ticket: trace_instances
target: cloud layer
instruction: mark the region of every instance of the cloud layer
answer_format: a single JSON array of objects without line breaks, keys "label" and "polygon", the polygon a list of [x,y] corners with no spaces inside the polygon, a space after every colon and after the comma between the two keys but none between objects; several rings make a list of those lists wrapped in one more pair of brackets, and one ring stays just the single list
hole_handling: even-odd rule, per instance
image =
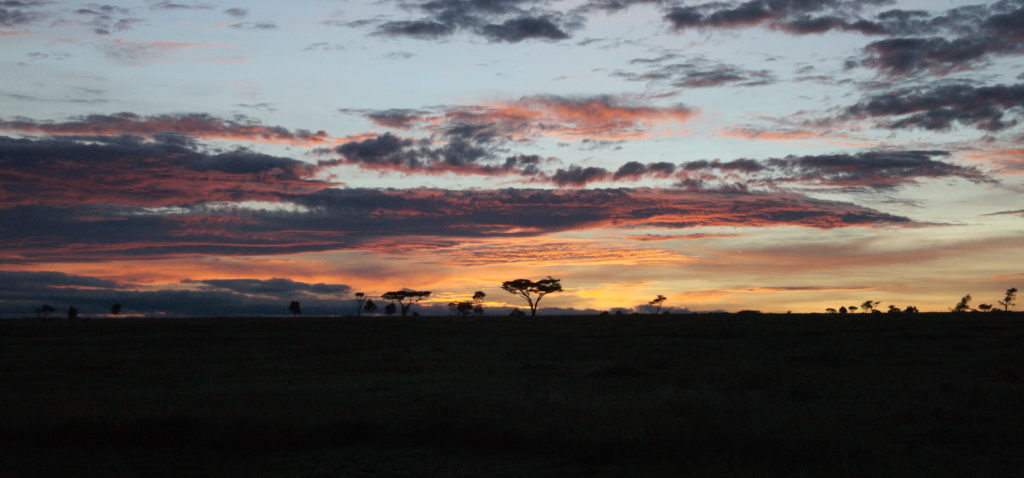
[{"label": "cloud layer", "polygon": [[90,142],[71,138],[33,139],[0,138],[0,201],[5,209],[14,206],[108,204],[155,207],[226,201],[276,201],[283,195],[318,191],[337,184],[313,179],[318,167],[297,160],[266,155],[242,149],[221,153],[203,153],[177,137],[156,135],[161,141],[147,141],[130,136],[92,138]]},{"label": "cloud layer", "polygon": [[288,315],[288,303],[293,300],[299,300],[305,313],[315,315],[350,313],[350,287],[342,284],[306,283],[283,279],[241,279],[184,281],[179,285],[168,285],[161,288],[143,287],[86,276],[65,274],[60,272],[31,272],[0,270],[0,317],[30,317],[41,304],[48,304],[57,309],[50,317],[63,317],[68,306],[76,306],[81,316],[106,316],[114,303],[121,303],[123,315],[200,316]]},{"label": "cloud layer", "polygon": [[430,189],[385,190],[373,189],[328,189],[303,195],[285,195],[280,199],[289,207],[271,208],[200,204],[171,208],[151,208],[105,205],[23,205],[0,209],[0,232],[8,239],[0,248],[0,252],[11,261],[22,262],[138,257],[163,257],[195,254],[252,255],[352,249],[392,252],[409,251],[409,247],[444,247],[466,239],[540,236],[558,232],[610,228],[657,228],[680,229],[720,226],[754,227],[797,226],[825,229],[855,226],[910,225],[909,219],[842,202],[813,199],[793,193],[759,193],[670,189],[616,189],[548,190],[515,189],[462,191]]}]

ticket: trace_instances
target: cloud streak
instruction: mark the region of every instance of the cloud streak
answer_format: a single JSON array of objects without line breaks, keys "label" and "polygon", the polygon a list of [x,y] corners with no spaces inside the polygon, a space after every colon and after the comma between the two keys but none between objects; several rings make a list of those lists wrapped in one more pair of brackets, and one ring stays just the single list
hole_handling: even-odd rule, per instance
[{"label": "cloud streak", "polygon": [[668,60],[675,59],[677,55],[668,55],[656,58],[639,58],[632,60],[630,64],[647,66],[646,71],[639,73],[620,70],[612,74],[630,81],[644,81],[656,84],[666,84],[672,87],[686,89],[730,86],[747,87],[768,85],[776,81],[775,75],[766,69],[752,70],[733,65],[713,61],[703,57],[686,58],[681,61],[668,63]]},{"label": "cloud streak", "polygon": [[985,86],[978,87],[965,84],[953,84],[898,90],[869,97],[845,109],[845,119],[879,119],[877,126],[892,129],[910,129],[917,128],[936,131],[947,131],[956,124],[988,131],[998,131],[1017,125],[1017,119],[1006,119],[1006,116],[1019,117],[1024,106],[1024,84]]},{"label": "cloud streak", "polygon": [[500,1],[478,0],[433,0],[422,2],[410,2],[401,4],[409,9],[426,15],[415,19],[383,22],[378,24],[373,34],[386,37],[402,37],[420,40],[440,40],[451,36],[458,32],[465,32],[482,37],[492,42],[515,43],[530,40],[555,41],[570,38],[569,31],[577,26],[578,20],[561,12],[539,8],[544,2],[533,0],[504,0]]},{"label": "cloud streak", "polygon": [[127,112],[111,114],[95,114],[74,118],[61,122],[47,122],[22,119],[0,120],[0,130],[36,135],[105,136],[133,135],[154,138],[166,133],[179,133],[198,138],[283,144],[308,147],[312,146],[343,143],[361,137],[339,138],[332,137],[323,130],[313,131],[265,125],[252,118],[237,115],[235,119],[225,119],[203,113],[169,114],[145,116]]},{"label": "cloud streak", "polygon": [[278,278],[266,279],[219,279],[185,280],[178,284],[168,284],[161,287],[142,287],[93,277],[53,272],[31,272],[0,270],[0,316],[17,317],[33,316],[35,308],[44,303],[57,307],[57,317],[69,306],[76,306],[82,316],[108,315],[112,303],[123,304],[122,315],[187,316],[219,316],[286,315],[289,301],[300,300],[305,313],[313,315],[336,314],[350,311],[350,304],[346,302],[352,288],[343,284],[307,283]]},{"label": "cloud streak", "polygon": [[760,187],[769,189],[787,185],[819,187],[889,189],[915,183],[920,180],[942,178],[959,178],[978,183],[991,183],[995,181],[977,168],[954,164],[934,159],[949,156],[947,151],[920,151],[878,150],[850,154],[798,155],[760,160],[741,158],[729,161],[715,160],[696,160],[677,164],[662,162],[645,164],[635,161],[625,163],[613,172],[605,168],[572,166],[557,170],[554,174],[537,173],[537,180],[547,181],[562,187],[583,187],[595,182],[635,182],[647,179],[675,179],[681,186],[699,189],[739,187],[745,189]]},{"label": "cloud streak", "polygon": [[648,129],[653,125],[671,121],[682,122],[691,120],[700,111],[682,104],[662,107],[633,102],[613,95],[578,96],[538,95],[525,97],[512,101],[502,101],[481,105],[443,107],[434,109],[398,109],[367,111],[342,110],[346,112],[361,113],[379,125],[398,128],[424,127],[436,133],[445,135],[460,134],[467,128],[482,129],[493,135],[509,139],[522,140],[544,135],[567,139],[607,139],[614,140],[646,137]]},{"label": "cloud streak", "polygon": [[314,179],[318,166],[295,160],[240,150],[214,154],[200,152],[170,136],[160,137],[168,141],[144,141],[137,137],[121,136],[86,142],[65,138],[41,139],[37,140],[0,137],[0,198],[4,208],[33,205],[112,204],[151,207],[179,206],[203,202],[232,201],[278,201],[281,195],[314,192],[336,184]]},{"label": "cloud streak", "polygon": [[19,262],[173,256],[195,254],[254,255],[349,249],[391,252],[407,250],[411,243],[443,248],[459,240],[540,236],[557,232],[609,228],[649,228],[682,229],[719,226],[753,227],[796,226],[822,229],[912,224],[912,220],[847,203],[814,199],[793,193],[756,193],[667,189],[597,189],[575,190],[512,189],[463,191],[430,189],[385,190],[373,189],[327,189],[300,195],[283,195],[281,200],[294,205],[290,210],[197,204],[172,208],[148,208],[106,205],[24,205],[0,209],[0,232],[7,238],[0,251],[8,259]]}]

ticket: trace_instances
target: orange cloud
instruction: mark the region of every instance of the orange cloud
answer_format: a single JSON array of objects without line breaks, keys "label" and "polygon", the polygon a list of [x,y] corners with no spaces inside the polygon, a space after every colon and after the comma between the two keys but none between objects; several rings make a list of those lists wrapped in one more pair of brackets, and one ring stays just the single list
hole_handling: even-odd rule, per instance
[{"label": "orange cloud", "polygon": [[981,161],[991,163],[1002,172],[1008,174],[1024,174],[1024,148],[1018,148],[1011,147],[984,151],[971,152],[963,155],[968,159],[974,161]]},{"label": "orange cloud", "polygon": [[779,142],[810,142],[852,147],[859,147],[876,146],[878,142],[875,142],[845,134],[839,134],[828,132],[798,130],[782,131],[770,131],[747,128],[726,128],[719,131],[725,137],[749,140]]},{"label": "orange cloud", "polygon": [[698,114],[697,110],[683,106],[661,107],[630,104],[611,96],[573,97],[545,96],[531,96],[512,101],[499,101],[481,105],[450,107],[439,110],[389,110],[369,112],[367,116],[377,124],[388,127],[409,128],[419,126],[443,135],[448,135],[460,126],[471,125],[489,128],[493,133],[519,141],[526,141],[536,136],[554,136],[564,140],[590,139],[595,140],[618,140],[647,138],[651,127],[659,123],[688,121]]},{"label": "orange cloud", "polygon": [[654,124],[669,121],[685,122],[697,114],[696,110],[680,106],[664,108],[659,107],[622,105],[609,97],[598,97],[575,99],[546,96],[524,98],[514,102],[499,103],[493,107],[492,114],[495,118],[508,117],[514,119],[527,119],[533,122],[533,132],[573,139],[587,138],[608,140],[637,139],[650,137],[646,130]]},{"label": "orange cloud", "polygon": [[736,234],[695,234],[673,235],[667,235],[648,234],[644,235],[636,235],[624,236],[630,239],[643,242],[651,242],[675,240],[694,240],[714,238],[730,238],[743,237],[742,235]]},{"label": "orange cloud", "polygon": [[517,264],[522,265],[574,265],[636,265],[646,263],[669,263],[690,261],[689,257],[676,252],[649,248],[642,248],[603,244],[596,248],[593,241],[558,241],[532,240],[529,244],[521,245],[502,243],[465,245],[452,248],[439,252],[449,258],[453,264],[471,266]]}]

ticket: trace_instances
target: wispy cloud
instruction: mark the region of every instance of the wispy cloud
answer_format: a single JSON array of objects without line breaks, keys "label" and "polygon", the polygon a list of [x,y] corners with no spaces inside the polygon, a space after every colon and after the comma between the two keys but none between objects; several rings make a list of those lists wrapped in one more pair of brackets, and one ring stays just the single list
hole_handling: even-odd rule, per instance
[{"label": "wispy cloud", "polygon": [[145,116],[128,112],[107,115],[97,114],[74,118],[61,122],[37,121],[26,119],[0,120],[0,130],[39,135],[81,135],[104,136],[137,135],[151,138],[164,133],[178,133],[198,138],[285,144],[297,146],[312,146],[344,143],[364,138],[360,136],[348,138],[336,138],[323,131],[294,130],[279,126],[262,125],[257,119],[237,116],[233,119],[220,118],[202,113],[157,115]]},{"label": "wispy cloud", "polygon": [[115,39],[110,42],[100,44],[98,49],[108,58],[126,64],[140,65],[158,61],[164,61],[176,59],[168,56],[172,52],[200,49],[231,47],[227,44],[162,41],[134,41],[122,39]]}]

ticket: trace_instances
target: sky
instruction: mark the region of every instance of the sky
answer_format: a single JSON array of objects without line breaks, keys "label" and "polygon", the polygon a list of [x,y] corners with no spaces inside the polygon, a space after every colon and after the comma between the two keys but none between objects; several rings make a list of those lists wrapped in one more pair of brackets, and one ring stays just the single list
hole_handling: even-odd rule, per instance
[{"label": "sky", "polygon": [[41,303],[98,317],[120,302],[125,316],[284,315],[290,300],[299,300],[307,314],[350,314],[353,294],[409,289],[434,292],[417,307],[424,313],[446,313],[448,303],[485,291],[485,309],[498,314],[526,304],[499,287],[507,279],[559,277],[565,291],[543,298],[542,314],[639,309],[660,293],[675,311],[818,312],[868,301],[946,311],[966,293],[990,305],[1024,282],[1024,0],[976,1],[930,0],[498,0],[229,2],[1,0],[0,13],[0,317],[30,316]]}]

